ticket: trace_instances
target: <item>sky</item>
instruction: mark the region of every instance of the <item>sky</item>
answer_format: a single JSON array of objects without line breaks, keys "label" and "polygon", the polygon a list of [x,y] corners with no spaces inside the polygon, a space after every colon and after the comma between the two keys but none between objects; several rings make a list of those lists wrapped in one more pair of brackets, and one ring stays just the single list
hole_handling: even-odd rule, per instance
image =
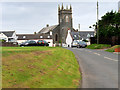
[{"label": "sky", "polygon": [[[0,12],[2,16],[2,21],[1,19],[0,25],[2,25],[2,27],[0,27],[0,30],[15,30],[17,34],[28,34],[40,31],[42,28],[46,27],[46,24],[53,25],[57,25],[58,23],[58,4],[62,5],[62,2],[4,2],[0,3]],[[96,3],[98,2],[63,2],[64,7],[66,8],[66,5],[70,6],[70,3],[72,7],[72,11],[73,15],[72,14],[73,22],[73,28],[78,29],[78,24],[80,24],[80,30],[83,31],[90,31],[94,29],[90,29],[89,26],[93,25],[97,21],[96,16],[97,7]],[[110,10],[117,11],[118,11],[118,2],[99,2],[99,19],[101,19],[101,16],[105,15],[105,13],[112,11]]]}]

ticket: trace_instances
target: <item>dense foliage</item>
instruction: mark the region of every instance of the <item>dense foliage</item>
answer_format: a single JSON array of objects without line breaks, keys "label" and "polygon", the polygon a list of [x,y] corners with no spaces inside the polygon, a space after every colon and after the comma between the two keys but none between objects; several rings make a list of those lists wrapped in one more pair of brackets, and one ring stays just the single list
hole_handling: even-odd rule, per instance
[{"label": "dense foliage", "polygon": [[6,42],[6,40],[2,39],[0,39],[0,42]]},{"label": "dense foliage", "polygon": [[108,12],[103,16],[101,17],[101,21],[100,19],[98,23],[99,27],[99,37],[109,37],[116,36],[120,36],[120,13],[111,11],[112,12]]}]

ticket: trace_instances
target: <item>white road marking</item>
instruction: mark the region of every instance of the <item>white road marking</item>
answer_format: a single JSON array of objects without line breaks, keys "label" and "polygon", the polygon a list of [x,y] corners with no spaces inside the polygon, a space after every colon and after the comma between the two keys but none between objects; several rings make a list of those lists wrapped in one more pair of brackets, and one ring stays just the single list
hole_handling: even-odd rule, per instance
[{"label": "white road marking", "polygon": [[99,56],[101,55],[99,53],[95,53],[95,52],[93,53]]},{"label": "white road marking", "polygon": [[[104,58],[112,61],[118,61],[118,60],[107,57],[104,56]],[[80,50],[83,51],[83,49],[73,48],[72,49]],[[95,54],[99,56],[100,56],[100,54],[95,52],[92,53]],[[84,51],[91,52],[93,51],[86,50]]]},{"label": "white road marking", "polygon": [[118,60],[109,58],[110,57],[103,57],[109,60],[115,61],[119,61]]}]

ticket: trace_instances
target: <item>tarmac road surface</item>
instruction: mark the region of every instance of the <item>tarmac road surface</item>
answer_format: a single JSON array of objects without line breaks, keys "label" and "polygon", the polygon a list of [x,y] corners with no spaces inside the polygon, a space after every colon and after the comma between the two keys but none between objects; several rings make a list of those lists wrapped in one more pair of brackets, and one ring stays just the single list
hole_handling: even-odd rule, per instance
[{"label": "tarmac road surface", "polygon": [[82,88],[118,88],[118,55],[116,54],[112,54],[114,53],[107,52],[103,50],[94,50],[82,48],[67,48],[67,49],[72,51],[75,54],[80,66],[82,73]]}]

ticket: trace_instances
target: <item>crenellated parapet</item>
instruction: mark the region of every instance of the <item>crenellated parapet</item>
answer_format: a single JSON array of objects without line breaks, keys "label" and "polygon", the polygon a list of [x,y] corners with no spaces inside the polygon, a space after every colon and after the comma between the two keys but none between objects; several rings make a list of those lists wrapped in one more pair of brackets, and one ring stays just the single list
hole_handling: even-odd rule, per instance
[{"label": "crenellated parapet", "polygon": [[69,8],[67,4],[65,9],[65,6],[64,8],[63,2],[61,8],[59,4],[58,7],[58,11],[65,10],[73,11],[72,10],[72,6],[70,4]]}]

